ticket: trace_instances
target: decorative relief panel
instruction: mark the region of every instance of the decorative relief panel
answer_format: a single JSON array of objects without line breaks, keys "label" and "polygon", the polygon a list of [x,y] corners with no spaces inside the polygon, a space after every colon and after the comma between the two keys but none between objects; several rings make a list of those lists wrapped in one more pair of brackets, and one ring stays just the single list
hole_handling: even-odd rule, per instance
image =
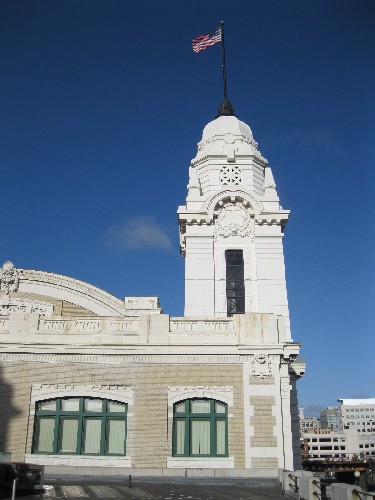
[{"label": "decorative relief panel", "polygon": [[138,321],[134,320],[130,321],[113,320],[108,323],[108,320],[93,320],[89,319],[69,320],[60,320],[54,319],[52,320],[42,320],[40,323],[40,330],[44,330],[60,332],[72,332],[76,331],[81,332],[99,332],[109,330],[115,332],[131,332],[133,333],[138,331]]},{"label": "decorative relief panel", "polygon": [[254,241],[255,227],[254,219],[250,215],[246,208],[236,203],[229,203],[223,207],[219,214],[215,227],[214,236],[216,240],[219,235],[225,238],[232,236],[249,237]]},{"label": "decorative relief panel", "polygon": [[233,332],[234,328],[233,321],[232,319],[225,321],[206,321],[204,320],[188,321],[184,319],[178,320],[174,320],[170,319],[170,332],[218,332],[223,333],[228,332]]},{"label": "decorative relief panel", "polygon": [[259,353],[254,355],[252,359],[252,375],[257,378],[264,379],[272,376],[271,369],[271,365],[270,361],[269,356],[263,353]]},{"label": "decorative relief panel", "polygon": [[19,278],[17,269],[15,269],[13,263],[7,260],[3,265],[2,269],[0,271],[0,290],[6,294],[17,291],[19,283]]},{"label": "decorative relief panel", "polygon": [[239,166],[237,165],[225,165],[221,167],[220,172],[220,181],[221,185],[240,185],[242,181],[241,176],[241,170]]},{"label": "decorative relief panel", "polygon": [[24,299],[18,299],[10,299],[5,303],[0,304],[0,316],[7,316],[11,313],[37,313],[43,316],[47,316],[49,317],[53,315],[53,305],[35,301],[31,301]]},{"label": "decorative relief panel", "polygon": [[40,327],[39,325],[40,330],[56,331],[60,332],[65,330],[67,329],[68,321],[64,320],[45,320],[40,322]]},{"label": "decorative relief panel", "polygon": [[138,327],[139,327],[138,321],[111,321],[110,326],[111,331],[129,332],[133,332],[138,331]]},{"label": "decorative relief panel", "polygon": [[101,320],[77,320],[75,321],[74,322],[74,327],[73,325],[74,330],[81,331],[90,331],[94,332],[97,331],[101,331],[103,328],[103,324]]}]

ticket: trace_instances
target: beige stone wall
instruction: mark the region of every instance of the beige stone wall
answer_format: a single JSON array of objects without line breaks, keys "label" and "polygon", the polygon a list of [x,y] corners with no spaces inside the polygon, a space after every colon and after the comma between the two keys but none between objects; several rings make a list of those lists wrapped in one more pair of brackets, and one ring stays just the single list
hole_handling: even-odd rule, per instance
[{"label": "beige stone wall", "polygon": [[232,386],[234,398],[233,407],[228,411],[234,416],[228,419],[228,432],[229,455],[234,457],[236,469],[244,467],[242,365],[157,364],[105,364],[105,356],[103,356],[103,364],[62,362],[50,363],[28,363],[17,361],[4,361],[0,369],[0,451],[12,451],[12,460],[23,460],[25,452],[31,452],[33,423],[29,418],[29,408],[32,383],[51,384],[65,384],[122,385],[131,386],[134,390],[133,418],[128,420],[127,454],[132,457],[132,465],[136,467],[166,467],[166,456],[171,456],[171,441],[168,437],[168,429],[170,434],[172,421],[168,421],[168,386]]},{"label": "beige stone wall", "polygon": [[272,408],[275,404],[275,398],[272,396],[254,396],[250,398],[250,404],[253,405],[254,410],[254,414],[251,418],[251,424],[254,428],[254,434],[251,438],[251,447],[277,447],[277,439],[274,435],[274,427],[276,423],[276,417],[272,415]]}]

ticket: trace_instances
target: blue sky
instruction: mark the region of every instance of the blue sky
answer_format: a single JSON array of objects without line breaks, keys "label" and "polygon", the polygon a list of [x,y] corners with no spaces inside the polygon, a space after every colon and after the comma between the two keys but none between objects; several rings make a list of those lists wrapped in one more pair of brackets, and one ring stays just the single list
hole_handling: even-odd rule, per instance
[{"label": "blue sky", "polygon": [[93,284],[121,298],[131,295],[158,295],[165,313],[183,316],[184,262],[179,253],[176,209],[185,200],[189,166],[204,126],[214,117],[222,96],[220,49],[219,44],[197,55],[191,49],[191,38],[215,29],[224,18],[229,97],[239,118],[250,125],[260,149],[272,167],[282,205],[292,211],[284,242],[293,339],[303,343],[302,354],[308,363],[307,373],[299,385],[299,397],[306,414],[312,414],[344,397],[375,397],[374,342],[374,211],[373,204],[375,147],[374,143],[375,3],[371,0],[261,0],[203,1],[25,0],[2,0],[0,7],[0,155],[2,178],[0,185],[1,232],[0,264],[9,259],[19,268],[43,270],[71,276]]}]

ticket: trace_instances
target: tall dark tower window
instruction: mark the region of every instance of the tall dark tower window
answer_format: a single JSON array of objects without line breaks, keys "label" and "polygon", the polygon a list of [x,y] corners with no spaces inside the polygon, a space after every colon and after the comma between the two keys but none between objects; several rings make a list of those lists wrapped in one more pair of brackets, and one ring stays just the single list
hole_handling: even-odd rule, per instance
[{"label": "tall dark tower window", "polygon": [[226,285],[227,307],[227,312],[228,316],[232,316],[234,314],[245,314],[245,298],[244,275],[244,271],[243,250],[225,250],[226,264]]}]

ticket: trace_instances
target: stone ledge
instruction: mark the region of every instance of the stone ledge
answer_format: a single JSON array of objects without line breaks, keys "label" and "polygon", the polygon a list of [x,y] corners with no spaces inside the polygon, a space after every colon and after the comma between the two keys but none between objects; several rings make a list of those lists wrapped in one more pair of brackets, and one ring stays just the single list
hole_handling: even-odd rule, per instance
[{"label": "stone ledge", "polygon": [[275,481],[279,483],[278,478],[279,472],[279,468],[259,468],[253,469],[235,468],[195,469],[173,468],[169,469],[154,467],[147,468],[125,467],[101,467],[99,463],[96,467],[80,466],[59,466],[49,465],[45,466],[45,476],[63,476],[67,475],[72,476],[76,475],[79,476],[126,476],[130,474],[134,477],[140,477],[151,478],[155,477],[168,479],[169,478],[180,478],[179,480],[186,481],[190,478],[198,479],[199,477],[205,480],[216,480],[213,478],[233,478],[233,480],[246,478],[256,480],[258,485],[259,481],[272,485]]},{"label": "stone ledge", "polygon": [[167,468],[201,469],[234,468],[234,457],[212,458],[202,458],[180,457],[167,457]]},{"label": "stone ledge", "polygon": [[83,466],[90,467],[111,467],[116,468],[120,467],[124,468],[133,466],[132,465],[130,456],[123,457],[91,456],[92,457],[75,455],[53,455],[31,454],[25,454],[25,462],[28,463],[49,466],[62,466],[79,467]]}]

